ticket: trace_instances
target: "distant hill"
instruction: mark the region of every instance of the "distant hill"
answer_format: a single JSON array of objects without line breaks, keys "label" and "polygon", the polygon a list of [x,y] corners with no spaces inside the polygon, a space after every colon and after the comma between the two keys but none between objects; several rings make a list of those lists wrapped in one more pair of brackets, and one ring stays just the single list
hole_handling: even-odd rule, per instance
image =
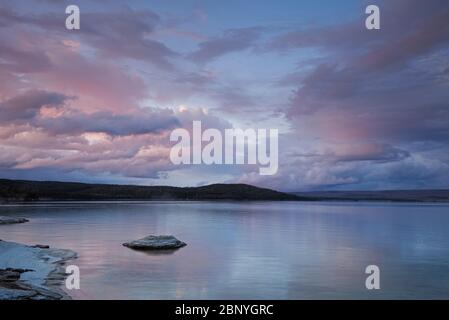
[{"label": "distant hill", "polygon": [[295,192],[296,195],[308,200],[326,200],[355,201],[382,201],[411,202],[449,202],[449,190],[388,190],[384,191],[334,191],[312,192]]},{"label": "distant hill", "polygon": [[301,200],[312,201],[372,201],[449,202],[449,190],[400,190],[378,191],[330,191],[285,193],[244,184],[215,184],[199,187],[142,186],[126,185],[93,184],[45,181],[32,181],[0,179],[0,202],[15,201],[32,201],[53,200],[57,201],[72,200],[87,201],[104,200],[217,200],[256,201],[297,201]]},{"label": "distant hill", "polygon": [[161,200],[246,200],[273,201],[300,200],[299,196],[243,184],[216,184],[199,187],[184,187],[186,188],[163,186],[145,186],[123,185],[92,184],[63,182],[50,182],[12,180],[0,179],[0,201],[27,201],[50,200]]}]

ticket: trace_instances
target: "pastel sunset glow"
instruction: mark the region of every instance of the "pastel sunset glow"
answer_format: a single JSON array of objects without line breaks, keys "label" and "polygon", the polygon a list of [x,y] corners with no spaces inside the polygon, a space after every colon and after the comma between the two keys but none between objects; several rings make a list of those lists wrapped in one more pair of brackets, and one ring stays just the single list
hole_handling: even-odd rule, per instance
[{"label": "pastel sunset glow", "polygon": [[[215,183],[245,183],[288,191],[317,190],[449,189],[449,0],[323,1],[106,1],[0,0],[0,178],[150,185],[194,186]],[[170,133],[178,127],[190,130],[193,121],[201,121],[206,128],[274,128],[279,130],[279,169],[274,176],[260,176],[258,167],[247,165],[206,165],[176,166],[170,160]],[[381,8],[381,30],[365,29],[365,7],[374,2]],[[76,3],[81,11],[81,29],[68,31],[65,27],[65,6]]]}]

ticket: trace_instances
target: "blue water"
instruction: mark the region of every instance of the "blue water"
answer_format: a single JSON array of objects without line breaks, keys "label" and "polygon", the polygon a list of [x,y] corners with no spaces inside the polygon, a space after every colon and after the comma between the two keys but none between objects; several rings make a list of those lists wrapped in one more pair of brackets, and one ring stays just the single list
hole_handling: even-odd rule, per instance
[{"label": "blue water", "polygon": [[[420,204],[308,202],[105,202],[88,203],[75,202],[71,203],[44,203],[29,205],[0,205],[0,215],[21,216],[29,218],[29,223],[17,225],[0,226],[0,239],[30,244],[48,244],[54,247],[72,249],[78,253],[79,258],[71,262],[79,266],[81,273],[81,289],[68,292],[75,299],[348,299],[449,298],[449,204]],[[123,242],[140,238],[152,234],[172,234],[189,245],[168,254],[153,254],[135,251],[122,246]],[[373,264],[380,268],[380,290],[367,290],[365,286],[365,267]]]}]

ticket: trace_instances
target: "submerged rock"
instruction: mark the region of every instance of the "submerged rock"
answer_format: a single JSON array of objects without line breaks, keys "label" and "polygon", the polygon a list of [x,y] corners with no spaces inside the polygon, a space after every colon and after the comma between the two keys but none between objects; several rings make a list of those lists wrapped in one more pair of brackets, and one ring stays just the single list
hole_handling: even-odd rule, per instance
[{"label": "submerged rock", "polygon": [[5,269],[0,269],[0,282],[14,282],[20,279],[21,274],[27,272],[34,271],[30,269],[11,268],[7,268]]},{"label": "submerged rock", "polygon": [[37,244],[30,247],[34,248],[47,249],[51,248],[50,247],[49,245],[45,245]]},{"label": "submerged rock", "polygon": [[137,240],[131,242],[123,243],[123,246],[138,250],[164,250],[177,249],[185,246],[187,244],[170,235],[165,235],[157,236],[151,235],[144,238]]},{"label": "submerged rock", "polygon": [[24,218],[20,218],[10,217],[0,216],[0,225],[13,224],[20,223],[24,223],[30,221]]}]

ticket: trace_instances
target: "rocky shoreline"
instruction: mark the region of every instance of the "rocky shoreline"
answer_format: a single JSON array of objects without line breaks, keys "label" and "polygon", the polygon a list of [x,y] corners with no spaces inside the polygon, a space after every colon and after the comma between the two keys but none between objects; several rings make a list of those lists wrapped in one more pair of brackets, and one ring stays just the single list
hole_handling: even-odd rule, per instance
[{"label": "rocky shoreline", "polygon": [[68,260],[76,258],[76,253],[70,250],[56,249],[41,245],[29,246],[22,244],[0,240],[0,300],[51,300],[70,299],[70,296],[60,288],[66,277],[64,266]]}]

